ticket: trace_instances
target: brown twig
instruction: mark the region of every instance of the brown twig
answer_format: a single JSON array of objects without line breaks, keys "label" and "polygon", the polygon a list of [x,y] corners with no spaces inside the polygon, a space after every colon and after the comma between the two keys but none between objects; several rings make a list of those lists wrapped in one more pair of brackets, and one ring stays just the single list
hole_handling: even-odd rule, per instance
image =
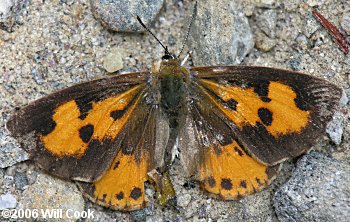
[{"label": "brown twig", "polygon": [[314,9],[312,13],[313,15],[322,25],[333,37],[338,45],[345,55],[347,55],[349,52],[348,42],[345,36],[330,22],[322,15],[316,10]]}]

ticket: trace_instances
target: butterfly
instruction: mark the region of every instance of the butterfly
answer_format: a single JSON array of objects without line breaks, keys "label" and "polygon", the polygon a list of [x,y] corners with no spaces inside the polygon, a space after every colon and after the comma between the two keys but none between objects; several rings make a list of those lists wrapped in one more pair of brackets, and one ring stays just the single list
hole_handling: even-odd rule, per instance
[{"label": "butterfly", "polygon": [[297,72],[273,68],[250,66],[211,66],[186,68],[180,65],[180,60],[165,47],[165,53],[157,70],[115,75],[75,85],[49,95],[31,103],[11,116],[7,123],[7,128],[40,167],[49,173],[63,179],[76,181],[83,194],[97,204],[114,209],[129,211],[145,207],[147,202],[144,185],[146,181],[154,182],[156,188],[166,194],[172,196],[173,189],[167,172],[172,162],[172,153],[176,147],[179,151],[179,158],[184,169],[188,176],[194,176],[204,191],[211,196],[226,200],[235,199],[255,193],[268,186],[277,175],[280,165],[284,160],[299,156],[309,150],[317,138],[323,133],[328,122],[337,108],[342,92],[340,88],[322,79]]}]

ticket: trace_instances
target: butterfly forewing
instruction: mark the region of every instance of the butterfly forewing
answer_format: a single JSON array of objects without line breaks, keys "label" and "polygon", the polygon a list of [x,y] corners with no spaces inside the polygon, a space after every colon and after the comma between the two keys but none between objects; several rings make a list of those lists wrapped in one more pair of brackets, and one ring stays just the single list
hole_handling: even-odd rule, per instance
[{"label": "butterfly forewing", "polygon": [[88,82],[73,86],[40,99],[30,104],[12,116],[8,122],[7,127],[29,153],[34,161],[47,171],[59,177],[87,181],[94,181],[100,178],[112,162],[126,133],[125,127],[130,117],[136,115],[135,110],[143,99],[147,85],[148,72],[127,74]]},{"label": "butterfly forewing", "polygon": [[208,99],[208,103],[215,107],[214,112],[229,126],[237,141],[243,149],[261,163],[268,165],[274,165],[285,160],[299,155],[310,149],[315,140],[324,130],[326,124],[331,118],[339,102],[341,95],[341,90],[333,84],[321,79],[300,73],[272,68],[260,67],[229,66],[197,67],[191,69],[194,87],[199,97]]}]

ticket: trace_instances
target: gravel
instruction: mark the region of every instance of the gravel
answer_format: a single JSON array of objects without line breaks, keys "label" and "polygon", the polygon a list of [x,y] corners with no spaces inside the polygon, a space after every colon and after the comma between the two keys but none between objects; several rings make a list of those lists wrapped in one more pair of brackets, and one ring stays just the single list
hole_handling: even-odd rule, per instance
[{"label": "gravel", "polygon": [[[7,119],[15,110],[41,97],[74,84],[107,76],[107,72],[103,64],[104,58],[115,48],[122,49],[123,53],[120,57],[123,63],[123,68],[117,72],[146,70],[151,68],[153,62],[161,58],[164,50],[149,34],[144,34],[113,32],[98,20],[90,1],[54,0],[49,1],[31,0],[18,15],[18,22],[12,23],[11,29],[0,30],[0,130],[0,165],[3,178],[0,182],[0,195],[11,194],[17,201],[16,207],[69,207],[80,210],[95,210],[95,218],[86,221],[128,221],[139,218],[146,221],[230,221],[234,220],[257,221],[272,221],[285,220],[281,213],[273,207],[273,198],[280,185],[293,183],[293,178],[297,176],[312,185],[312,176],[304,169],[295,171],[289,183],[288,180],[295,163],[289,161],[289,168],[284,168],[275,182],[268,188],[257,194],[235,201],[223,201],[208,197],[194,184],[182,174],[180,161],[175,161],[170,172],[176,193],[183,196],[183,208],[178,211],[171,208],[163,208],[152,202],[146,209],[130,214],[106,209],[83,199],[74,184],[44,174],[29,161],[22,162],[29,158],[9,134],[4,126]],[[185,66],[192,64],[199,65],[234,64],[265,66],[295,70],[328,80],[343,88],[346,95],[350,97],[350,83],[349,79],[350,57],[344,55],[327,32],[311,16],[312,7],[317,6],[319,12],[335,24],[348,32],[346,17],[350,9],[349,4],[344,1],[304,0],[285,1],[271,0],[212,1],[208,0],[198,2],[198,14],[194,22],[182,58],[188,50],[193,50],[192,58]],[[183,43],[193,6],[193,1],[168,1],[153,13],[145,16],[144,21],[174,54],[178,54]],[[339,111],[343,119],[341,124],[335,124],[332,133],[343,129],[332,142],[326,136],[314,145],[314,149],[326,153],[335,164],[339,160],[342,166],[350,165],[350,109],[348,101]],[[324,202],[317,202],[317,207],[328,207],[325,197],[328,191],[320,188],[320,192],[313,195]],[[334,191],[340,191],[344,181],[334,180]],[[331,178],[336,168],[324,172],[324,178]],[[310,164],[318,166],[318,159],[307,157]],[[343,202],[339,202],[331,213],[341,209]],[[126,22],[133,31],[141,30],[131,23]],[[310,211],[306,218],[315,218],[314,211]],[[24,171],[18,170],[24,165],[28,166]],[[278,191],[282,201],[284,192]],[[258,22],[259,15],[264,21]],[[308,203],[306,198],[303,204]]]}]

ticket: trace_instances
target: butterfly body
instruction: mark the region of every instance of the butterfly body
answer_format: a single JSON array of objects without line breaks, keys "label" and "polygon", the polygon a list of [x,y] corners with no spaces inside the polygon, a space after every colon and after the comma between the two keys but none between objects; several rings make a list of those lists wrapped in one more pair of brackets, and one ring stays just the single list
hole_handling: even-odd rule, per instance
[{"label": "butterfly body", "polygon": [[[98,204],[115,209],[132,210],[144,207],[147,201],[143,184],[149,180],[148,173],[156,169],[166,173],[170,166],[173,147],[177,141],[182,165],[188,175],[194,175],[202,187],[209,195],[224,199],[234,199],[254,193],[266,187],[277,175],[280,163],[286,159],[295,157],[309,150],[319,135],[323,133],[327,122],[331,119],[341,96],[341,89],[324,80],[296,72],[272,68],[240,66],[220,66],[194,67],[188,70],[181,66],[177,58],[165,57],[157,72],[141,72],[119,75],[83,83],[62,90],[35,101],[17,112],[8,120],[7,127],[39,166],[50,173],[64,179],[75,180],[85,196]],[[166,190],[172,190],[169,180],[165,180]]]},{"label": "butterfly body", "polygon": [[188,96],[188,88],[189,72],[184,67],[180,66],[180,61],[173,56],[169,56],[169,58],[162,59],[160,66],[159,71],[156,75],[159,79],[158,78],[157,90],[159,90],[160,100],[160,109],[165,115],[170,128],[169,138],[165,150],[165,165],[169,165],[171,161],[172,149],[175,144],[179,131],[182,127],[184,123],[184,119],[186,114],[186,100]]}]

